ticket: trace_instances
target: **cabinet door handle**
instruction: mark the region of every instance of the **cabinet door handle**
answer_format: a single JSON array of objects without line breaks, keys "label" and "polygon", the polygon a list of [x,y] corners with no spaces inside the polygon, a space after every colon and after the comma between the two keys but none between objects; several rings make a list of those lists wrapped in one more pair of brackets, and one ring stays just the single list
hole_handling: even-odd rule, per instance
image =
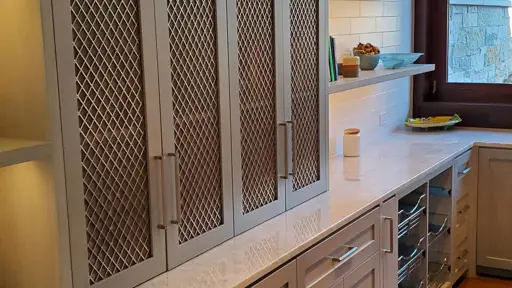
[{"label": "cabinet door handle", "polygon": [[285,171],[284,176],[280,176],[281,179],[285,179],[285,180],[289,179],[289,166],[288,139],[288,127],[287,123],[280,123],[279,125],[280,127],[284,127],[285,134],[284,135],[284,152],[285,164],[284,162],[285,169],[284,167]]},{"label": "cabinet door handle", "polygon": [[[292,156],[293,158],[293,140],[294,134],[293,130],[294,126],[294,122],[292,121],[287,121],[287,123],[288,125],[289,123],[292,134],[292,148],[290,153]],[[289,176],[292,176],[292,178],[295,174],[295,166],[292,158],[292,163],[291,172],[289,172]]]},{"label": "cabinet door handle", "polygon": [[464,170],[458,173],[458,177],[461,178],[465,176],[471,171],[471,167],[466,167]]},{"label": "cabinet door handle", "polygon": [[163,160],[165,160],[167,156],[163,155],[165,156],[155,156],[154,159],[157,160],[160,166],[160,170],[162,189],[162,201],[162,205],[163,223],[157,224],[157,228],[161,230],[167,230],[168,225],[169,221],[167,218],[168,212],[167,214],[166,204],[168,200],[167,198],[167,194],[165,191],[166,187],[166,183],[165,178],[165,170],[163,164]]},{"label": "cabinet door handle", "polygon": [[389,237],[390,245],[390,249],[384,249],[384,252],[387,254],[393,254],[394,252],[394,218],[392,217],[386,217],[388,216],[384,217],[384,220],[386,220],[390,221],[390,239]]},{"label": "cabinet door handle", "polygon": [[354,246],[344,246],[349,249],[347,250],[349,251],[345,252],[342,256],[339,257],[331,256],[326,257],[336,262],[344,263],[345,262],[349,260],[351,256],[352,256],[356,253],[359,248]]},{"label": "cabinet door handle", "polygon": [[178,152],[174,152],[176,153],[169,153],[168,156],[172,156],[174,158],[175,170],[175,204],[176,218],[175,220],[171,220],[170,223],[173,224],[177,225],[181,224],[181,205],[180,201],[181,201],[180,177],[179,173],[180,165],[180,160]]}]

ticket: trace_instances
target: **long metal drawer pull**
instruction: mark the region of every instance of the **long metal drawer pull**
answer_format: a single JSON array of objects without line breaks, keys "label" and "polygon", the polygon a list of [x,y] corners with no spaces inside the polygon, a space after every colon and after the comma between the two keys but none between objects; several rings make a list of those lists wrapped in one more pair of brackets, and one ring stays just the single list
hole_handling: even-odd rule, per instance
[{"label": "long metal drawer pull", "polygon": [[390,245],[390,249],[384,249],[384,252],[388,254],[393,254],[394,252],[394,218],[392,217],[386,217],[388,216],[384,217],[384,220],[386,220],[390,221],[390,239],[389,237]]},{"label": "long metal drawer pull", "polygon": [[[167,230],[167,226],[169,222],[167,218],[167,212],[166,207],[167,199],[166,194],[164,191],[162,194],[162,203],[163,225],[162,223],[157,225],[157,228],[163,230]],[[163,181],[165,170],[163,167],[163,160],[165,160],[166,156],[155,156],[154,159],[158,161],[160,165],[161,172],[160,176],[161,174],[162,180],[161,178],[163,189],[161,190],[164,190],[166,185],[164,179]]]},{"label": "long metal drawer pull", "polygon": [[284,127],[285,131],[284,142],[284,146],[285,164],[285,171],[284,176],[280,176],[281,179],[286,179],[287,181],[289,174],[289,164],[288,141],[289,143],[288,136],[288,127],[287,123],[280,123],[279,125],[280,127]]},{"label": "long metal drawer pull", "polygon": [[466,168],[462,171],[458,173],[458,177],[461,178],[468,174],[471,170],[471,167],[468,167]]},{"label": "long metal drawer pull", "polygon": [[[287,124],[291,125],[290,126],[290,128],[292,132],[292,148],[293,146],[293,140],[294,134],[293,130],[294,126],[294,122],[292,121],[287,121]],[[296,173],[295,172],[295,166],[292,160],[292,164],[291,171],[288,175],[293,177]],[[293,147],[292,150],[293,152]],[[291,152],[290,154],[292,154]],[[293,155],[292,156],[293,158]]]},{"label": "long metal drawer pull", "polygon": [[180,178],[179,172],[180,160],[178,152],[174,152],[176,153],[170,153],[166,155],[174,157],[175,169],[175,204],[176,216],[176,220],[171,220],[170,223],[173,224],[177,225],[181,224],[181,202],[180,204],[181,199]]},{"label": "long metal drawer pull", "polygon": [[345,246],[345,247],[350,249],[340,257],[328,256],[326,257],[334,261],[338,262],[342,262],[346,261],[352,256],[356,253],[359,248],[354,246]]},{"label": "long metal drawer pull", "polygon": [[469,205],[465,205],[461,210],[456,213],[461,214],[463,214],[467,212],[471,207]]}]

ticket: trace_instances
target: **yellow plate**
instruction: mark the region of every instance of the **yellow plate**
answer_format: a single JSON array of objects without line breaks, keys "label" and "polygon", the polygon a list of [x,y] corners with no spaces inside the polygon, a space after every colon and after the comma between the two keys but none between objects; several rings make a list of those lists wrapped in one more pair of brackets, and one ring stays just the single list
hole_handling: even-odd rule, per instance
[{"label": "yellow plate", "polygon": [[456,114],[453,116],[440,116],[424,118],[409,118],[405,123],[406,126],[420,128],[426,128],[441,127],[452,126],[462,121],[462,119]]}]

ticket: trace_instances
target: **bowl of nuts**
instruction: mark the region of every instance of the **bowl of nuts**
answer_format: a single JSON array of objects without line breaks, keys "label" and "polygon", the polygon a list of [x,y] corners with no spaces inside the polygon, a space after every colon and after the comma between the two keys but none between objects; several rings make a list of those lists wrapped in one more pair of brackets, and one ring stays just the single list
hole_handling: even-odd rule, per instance
[{"label": "bowl of nuts", "polygon": [[377,66],[379,62],[380,58],[380,51],[379,47],[375,46],[370,43],[362,44],[364,43],[359,43],[353,50],[354,56],[360,57],[360,66],[361,70],[374,70]]}]

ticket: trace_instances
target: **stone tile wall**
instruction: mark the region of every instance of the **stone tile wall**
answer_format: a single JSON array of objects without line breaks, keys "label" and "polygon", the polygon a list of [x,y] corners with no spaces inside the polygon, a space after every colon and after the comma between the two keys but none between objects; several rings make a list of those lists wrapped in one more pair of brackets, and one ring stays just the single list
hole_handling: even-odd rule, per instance
[{"label": "stone tile wall", "polygon": [[448,80],[450,82],[493,83],[502,83],[512,81],[512,61],[509,56],[512,56],[512,42],[510,24],[510,13],[512,12],[509,7],[487,6],[459,5],[451,5],[449,15],[449,37]]}]

